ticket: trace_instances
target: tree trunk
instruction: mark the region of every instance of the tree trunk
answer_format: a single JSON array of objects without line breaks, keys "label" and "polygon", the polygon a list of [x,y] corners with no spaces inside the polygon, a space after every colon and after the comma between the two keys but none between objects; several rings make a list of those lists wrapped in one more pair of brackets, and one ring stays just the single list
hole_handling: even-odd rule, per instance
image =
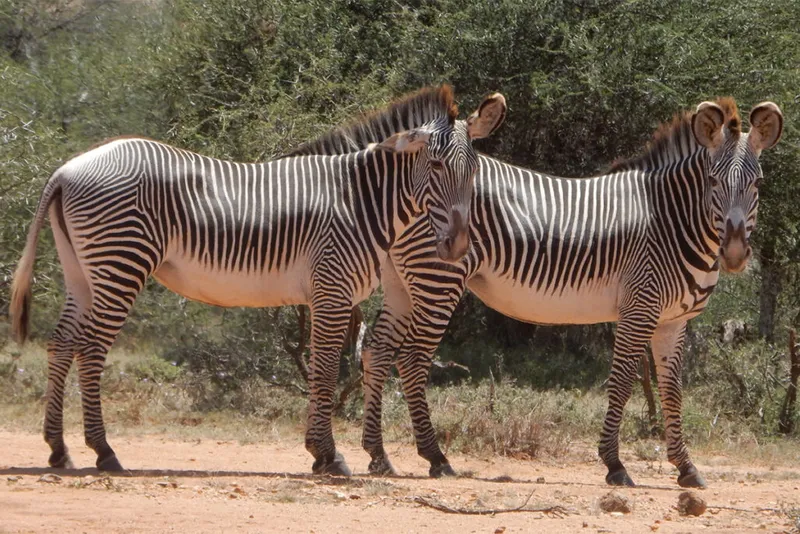
[{"label": "tree trunk", "polygon": [[775,252],[775,240],[768,238],[763,244],[761,250],[761,284],[760,297],[759,336],[769,343],[774,343],[775,318],[778,296],[782,288],[783,276],[782,269],[777,260]]},{"label": "tree trunk", "polygon": [[796,340],[796,332],[792,328],[789,333],[789,350],[791,367],[790,368],[790,381],[781,410],[779,420],[779,430],[781,433],[788,434],[792,433],[794,425],[794,418],[796,403],[798,384],[798,380],[800,380],[800,347]]}]

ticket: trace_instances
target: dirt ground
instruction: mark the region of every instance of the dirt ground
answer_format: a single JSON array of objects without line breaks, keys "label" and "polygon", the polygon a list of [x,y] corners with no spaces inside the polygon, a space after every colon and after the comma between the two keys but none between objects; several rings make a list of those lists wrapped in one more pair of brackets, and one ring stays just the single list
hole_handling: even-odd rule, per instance
[{"label": "dirt ground", "polygon": [[[611,489],[603,483],[605,471],[587,444],[586,450],[561,461],[485,458],[451,455],[451,462],[465,477],[436,480],[427,478],[427,466],[409,445],[390,445],[388,450],[401,477],[379,478],[364,476],[369,457],[355,445],[340,447],[357,475],[349,479],[309,476],[311,459],[298,440],[250,444],[209,440],[182,441],[160,436],[110,437],[120,460],[131,471],[125,476],[103,476],[93,468],[94,456],[76,435],[67,437],[77,469],[68,471],[43,468],[49,451],[39,435],[0,429],[0,532],[230,532],[508,532],[738,532],[752,530],[771,532],[796,532],[800,502],[800,470],[736,465],[720,457],[698,464],[711,485],[699,494],[710,506],[700,517],[682,517],[676,507],[681,490],[675,482],[675,473],[667,463],[638,461],[623,457],[638,487],[618,491],[630,500],[631,513],[603,513],[598,502]],[[445,513],[420,502],[462,510],[511,509],[526,503],[526,508],[562,507],[552,513],[525,511],[479,515]]]}]

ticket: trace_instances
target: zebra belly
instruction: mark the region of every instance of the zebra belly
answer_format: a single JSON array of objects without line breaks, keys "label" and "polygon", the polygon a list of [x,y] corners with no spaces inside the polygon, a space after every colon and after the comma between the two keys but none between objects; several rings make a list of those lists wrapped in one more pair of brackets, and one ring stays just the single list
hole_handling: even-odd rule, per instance
[{"label": "zebra belly", "polygon": [[258,270],[249,272],[243,271],[225,271],[208,268],[195,261],[179,257],[166,260],[153,276],[165,287],[189,299],[209,304],[226,307],[269,307],[307,303],[307,279],[306,270],[300,261],[288,268],[278,271],[262,272]]},{"label": "zebra belly", "polygon": [[513,280],[479,275],[469,280],[468,285],[469,289],[488,306],[505,315],[524,322],[540,324],[591,324],[607,322],[614,322],[618,320],[618,303],[619,289],[617,284],[613,282],[582,287],[580,290],[569,287],[554,292],[521,285]]}]

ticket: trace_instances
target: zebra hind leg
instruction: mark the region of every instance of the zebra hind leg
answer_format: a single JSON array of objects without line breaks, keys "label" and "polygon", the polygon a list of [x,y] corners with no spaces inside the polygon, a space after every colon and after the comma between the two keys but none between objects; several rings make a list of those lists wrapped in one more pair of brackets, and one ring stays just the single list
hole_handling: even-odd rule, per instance
[{"label": "zebra hind leg", "polygon": [[108,277],[109,284],[97,284],[91,310],[76,356],[83,412],[85,440],[87,445],[97,453],[96,467],[102,471],[122,471],[123,469],[114,452],[107,441],[101,406],[100,383],[108,351],[116,339],[149,273],[131,269],[127,274],[127,278],[112,274],[110,270],[102,273],[98,270],[97,280]]},{"label": "zebra hind leg", "polygon": [[51,467],[70,469],[74,467],[65,444],[63,434],[63,408],[65,383],[75,355],[76,343],[82,332],[84,320],[79,302],[73,294],[68,291],[60,319],[48,343],[48,379],[46,395],[46,403],[44,423],[44,438],[52,450],[48,462]]}]

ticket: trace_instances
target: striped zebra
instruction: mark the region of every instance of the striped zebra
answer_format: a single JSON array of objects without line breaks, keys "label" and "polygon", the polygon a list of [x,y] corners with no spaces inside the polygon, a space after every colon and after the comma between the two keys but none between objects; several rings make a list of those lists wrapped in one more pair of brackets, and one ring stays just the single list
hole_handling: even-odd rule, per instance
[{"label": "striped zebra", "polygon": [[618,455],[618,438],[623,409],[630,396],[640,360],[650,342],[654,358],[668,444],[668,460],[679,469],[678,483],[685,487],[705,487],[705,482],[690,459],[681,430],[682,356],[687,321],[702,312],[718,280],[720,267],[729,272],[742,272],[753,252],[748,240],[755,225],[762,172],[758,159],[762,150],[773,147],[781,136],[783,119],[779,107],[768,101],[751,110],[749,133],[745,133],[733,98],[701,103],[694,113],[685,113],[659,128],[652,142],[642,155],[613,165],[609,174],[581,180],[553,177],[480,156],[472,207],[472,249],[465,259],[454,265],[441,264],[432,257],[434,241],[428,229],[416,222],[390,252],[396,271],[384,270],[384,307],[363,356],[365,381],[365,416],[363,445],[372,458],[369,468],[372,473],[393,473],[381,437],[381,394],[391,363],[395,360],[410,411],[419,454],[431,462],[430,475],[455,474],[437,443],[424,393],[432,356],[466,287],[493,309],[521,321],[542,324],[587,324],[617,321],[611,371],[607,386],[608,406],[598,451],[608,470],[606,482],[612,485],[634,485]]},{"label": "striped zebra", "polygon": [[[48,381],[44,436],[51,449],[50,466],[63,467],[72,465],[63,438],[63,400],[65,379],[74,358],[77,362],[86,442],[97,454],[96,467],[109,472],[123,469],[108,443],[102,417],[99,386],[106,355],[149,275],[179,295],[212,305],[257,307],[308,304],[311,312],[310,398],[305,445],[314,458],[314,473],[351,474],[335,446],[331,429],[332,398],[338,372],[338,361],[353,305],[366,298],[379,282],[388,249],[402,232],[423,213],[437,242],[436,255],[445,262],[461,258],[468,250],[469,205],[478,160],[470,141],[490,135],[505,117],[505,100],[499,93],[486,98],[466,126],[455,120],[458,113],[450,86],[422,90],[353,125],[335,130],[286,157],[266,163],[244,164],[208,158],[151,140],[134,138],[112,140],[66,162],[45,185],[12,286],[13,331],[20,344],[27,337],[32,275],[38,234],[48,211],[65,280],[66,303],[48,346]],[[322,150],[344,152],[344,145],[351,149],[337,156],[304,155]]]},{"label": "striped zebra", "polygon": [[750,111],[750,132],[743,134],[735,102],[729,98],[700,104],[694,113],[683,113],[657,130],[653,141],[642,155],[614,165],[609,174],[586,179],[552,177],[480,155],[472,208],[472,248],[462,262],[446,265],[434,259],[435,238],[420,221],[411,226],[390,251],[393,267],[383,270],[384,307],[373,330],[373,336],[363,353],[365,407],[363,445],[371,457],[369,472],[379,474],[395,473],[383,446],[381,431],[381,403],[383,386],[393,361],[397,366],[411,415],[419,454],[431,463],[430,476],[455,474],[436,441],[424,392],[433,354],[466,287],[491,308],[522,321],[541,324],[585,324],[618,322],[608,394],[608,408],[598,450],[609,471],[605,481],[614,485],[633,485],[618,456],[618,435],[623,409],[630,396],[640,357],[651,342],[666,425],[669,461],[679,468],[679,485],[699,488],[705,484],[689,458],[681,430],[681,368],[686,322],[702,312],[717,282],[720,267],[729,272],[742,272],[752,253],[748,238],[755,226],[762,172],[758,161],[761,151],[775,145],[781,136],[783,119],[779,107],[768,101]]}]

